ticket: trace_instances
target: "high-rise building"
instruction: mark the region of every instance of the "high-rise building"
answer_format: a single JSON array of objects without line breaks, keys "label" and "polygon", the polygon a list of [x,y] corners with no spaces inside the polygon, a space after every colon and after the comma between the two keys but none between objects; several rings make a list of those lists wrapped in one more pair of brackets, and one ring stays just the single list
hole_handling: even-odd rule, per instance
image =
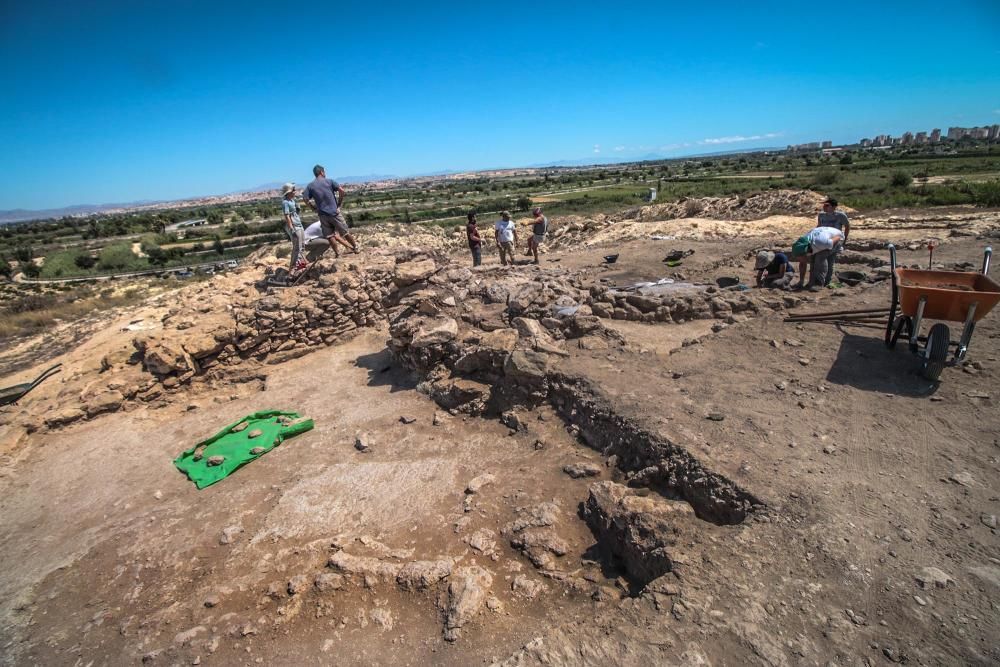
[{"label": "high-rise building", "polygon": [[825,149],[833,147],[832,146],[832,141],[828,140],[827,141],[823,141],[821,145],[821,148]]},{"label": "high-rise building", "polygon": [[867,138],[863,138],[859,141],[859,145],[863,148],[867,148],[872,146],[872,140]]},{"label": "high-rise building", "polygon": [[924,144],[928,143],[928,136],[927,132],[921,132],[917,133],[914,138],[914,142],[918,144]]},{"label": "high-rise building", "polygon": [[913,143],[914,136],[912,132],[906,131],[908,132],[904,132],[901,138],[901,144],[907,145]]},{"label": "high-rise building", "polygon": [[936,128],[931,131],[930,140],[932,143],[936,143],[940,141],[941,137],[941,129]]},{"label": "high-rise building", "polygon": [[988,138],[991,140],[1000,140],[1000,124],[995,124],[989,127],[989,131]]},{"label": "high-rise building", "polygon": [[947,139],[955,141],[962,139],[968,132],[968,128],[956,127],[949,127],[947,134]]}]

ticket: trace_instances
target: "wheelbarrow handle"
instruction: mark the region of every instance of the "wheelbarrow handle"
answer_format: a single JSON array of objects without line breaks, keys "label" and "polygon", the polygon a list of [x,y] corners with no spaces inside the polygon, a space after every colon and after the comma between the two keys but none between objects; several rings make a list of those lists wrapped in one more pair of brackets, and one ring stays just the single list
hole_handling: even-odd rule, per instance
[{"label": "wheelbarrow handle", "polygon": [[982,275],[988,275],[991,260],[992,252],[992,247],[988,246],[985,250],[982,268]]}]

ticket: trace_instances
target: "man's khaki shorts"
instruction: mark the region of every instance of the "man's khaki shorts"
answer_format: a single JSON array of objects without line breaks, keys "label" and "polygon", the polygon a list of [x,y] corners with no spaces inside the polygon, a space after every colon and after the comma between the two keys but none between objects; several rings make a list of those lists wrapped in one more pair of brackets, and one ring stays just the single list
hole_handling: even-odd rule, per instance
[{"label": "man's khaki shorts", "polygon": [[323,235],[326,237],[332,236],[335,232],[343,236],[350,232],[342,212],[338,209],[335,215],[328,215],[324,213],[319,213],[319,218]]}]

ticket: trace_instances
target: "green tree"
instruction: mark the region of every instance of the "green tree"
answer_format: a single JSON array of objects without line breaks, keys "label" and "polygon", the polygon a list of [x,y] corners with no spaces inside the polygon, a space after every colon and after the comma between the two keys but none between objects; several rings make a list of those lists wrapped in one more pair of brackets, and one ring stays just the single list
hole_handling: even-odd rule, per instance
[{"label": "green tree", "polygon": [[99,260],[88,253],[80,253],[75,257],[74,262],[77,267],[85,270],[93,268]]},{"label": "green tree", "polygon": [[521,211],[526,211],[530,209],[532,205],[532,199],[524,194],[516,199],[515,204],[515,209]]},{"label": "green tree", "polygon": [[24,276],[30,279],[38,278],[41,270],[34,262],[29,261],[27,262],[21,262],[19,267]]},{"label": "green tree", "polygon": [[31,261],[34,255],[32,247],[28,245],[22,245],[15,248],[14,252],[14,256],[16,260],[23,263]]},{"label": "green tree", "polygon": [[828,167],[824,167],[817,170],[814,175],[814,184],[818,186],[826,186],[834,184],[839,178],[839,173],[833,169]]},{"label": "green tree", "polygon": [[902,188],[909,187],[913,180],[910,174],[901,170],[899,170],[892,173],[890,182],[893,187]]},{"label": "green tree", "polygon": [[222,241],[219,235],[215,235],[213,242],[213,248],[218,255],[224,255],[225,249],[223,245]]}]

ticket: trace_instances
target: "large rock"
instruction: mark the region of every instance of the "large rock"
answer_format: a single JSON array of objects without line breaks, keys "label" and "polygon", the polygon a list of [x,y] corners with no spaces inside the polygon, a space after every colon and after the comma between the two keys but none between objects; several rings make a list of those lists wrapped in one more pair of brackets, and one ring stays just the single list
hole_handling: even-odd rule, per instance
[{"label": "large rock", "polygon": [[505,373],[513,377],[531,380],[541,380],[545,378],[549,365],[549,358],[546,354],[534,351],[515,350],[507,358],[504,368]]},{"label": "large rock", "polygon": [[88,400],[84,405],[84,410],[89,418],[102,413],[116,411],[121,408],[124,401],[124,397],[120,391],[114,390],[109,390],[101,393]]},{"label": "large rock", "polygon": [[379,580],[386,580],[395,579],[402,568],[402,564],[382,560],[374,557],[356,556],[341,550],[331,556],[328,562],[328,567],[347,574],[358,575]]},{"label": "large rock", "polygon": [[426,321],[419,327],[409,345],[414,348],[420,348],[443,344],[452,340],[458,336],[458,325],[457,321],[449,317],[442,317]]},{"label": "large rock", "polygon": [[591,485],[589,497],[583,507],[583,517],[594,533],[600,545],[621,559],[631,579],[642,586],[669,571],[674,567],[668,551],[678,539],[678,520],[689,521],[693,516],[693,510],[687,503],[667,500],[654,495],[641,496],[634,490],[617,483],[606,481]]},{"label": "large rock", "polygon": [[435,262],[430,258],[426,259],[406,262],[396,265],[394,279],[395,284],[401,287],[409,286],[419,281],[425,280],[435,273],[437,269]]},{"label": "large rock", "polygon": [[192,369],[187,357],[181,346],[172,341],[167,341],[155,339],[138,338],[132,341],[143,356],[143,365],[149,372],[162,376],[185,372]]},{"label": "large rock", "polygon": [[426,589],[447,577],[452,573],[453,561],[445,559],[430,561],[415,561],[408,563],[402,567],[396,577],[397,583],[405,590],[422,590]]},{"label": "large rock", "polygon": [[451,578],[449,589],[449,603],[444,638],[449,641],[456,641],[460,636],[460,629],[469,623],[483,606],[492,584],[492,575],[484,569],[478,566],[469,566],[458,569]]}]

